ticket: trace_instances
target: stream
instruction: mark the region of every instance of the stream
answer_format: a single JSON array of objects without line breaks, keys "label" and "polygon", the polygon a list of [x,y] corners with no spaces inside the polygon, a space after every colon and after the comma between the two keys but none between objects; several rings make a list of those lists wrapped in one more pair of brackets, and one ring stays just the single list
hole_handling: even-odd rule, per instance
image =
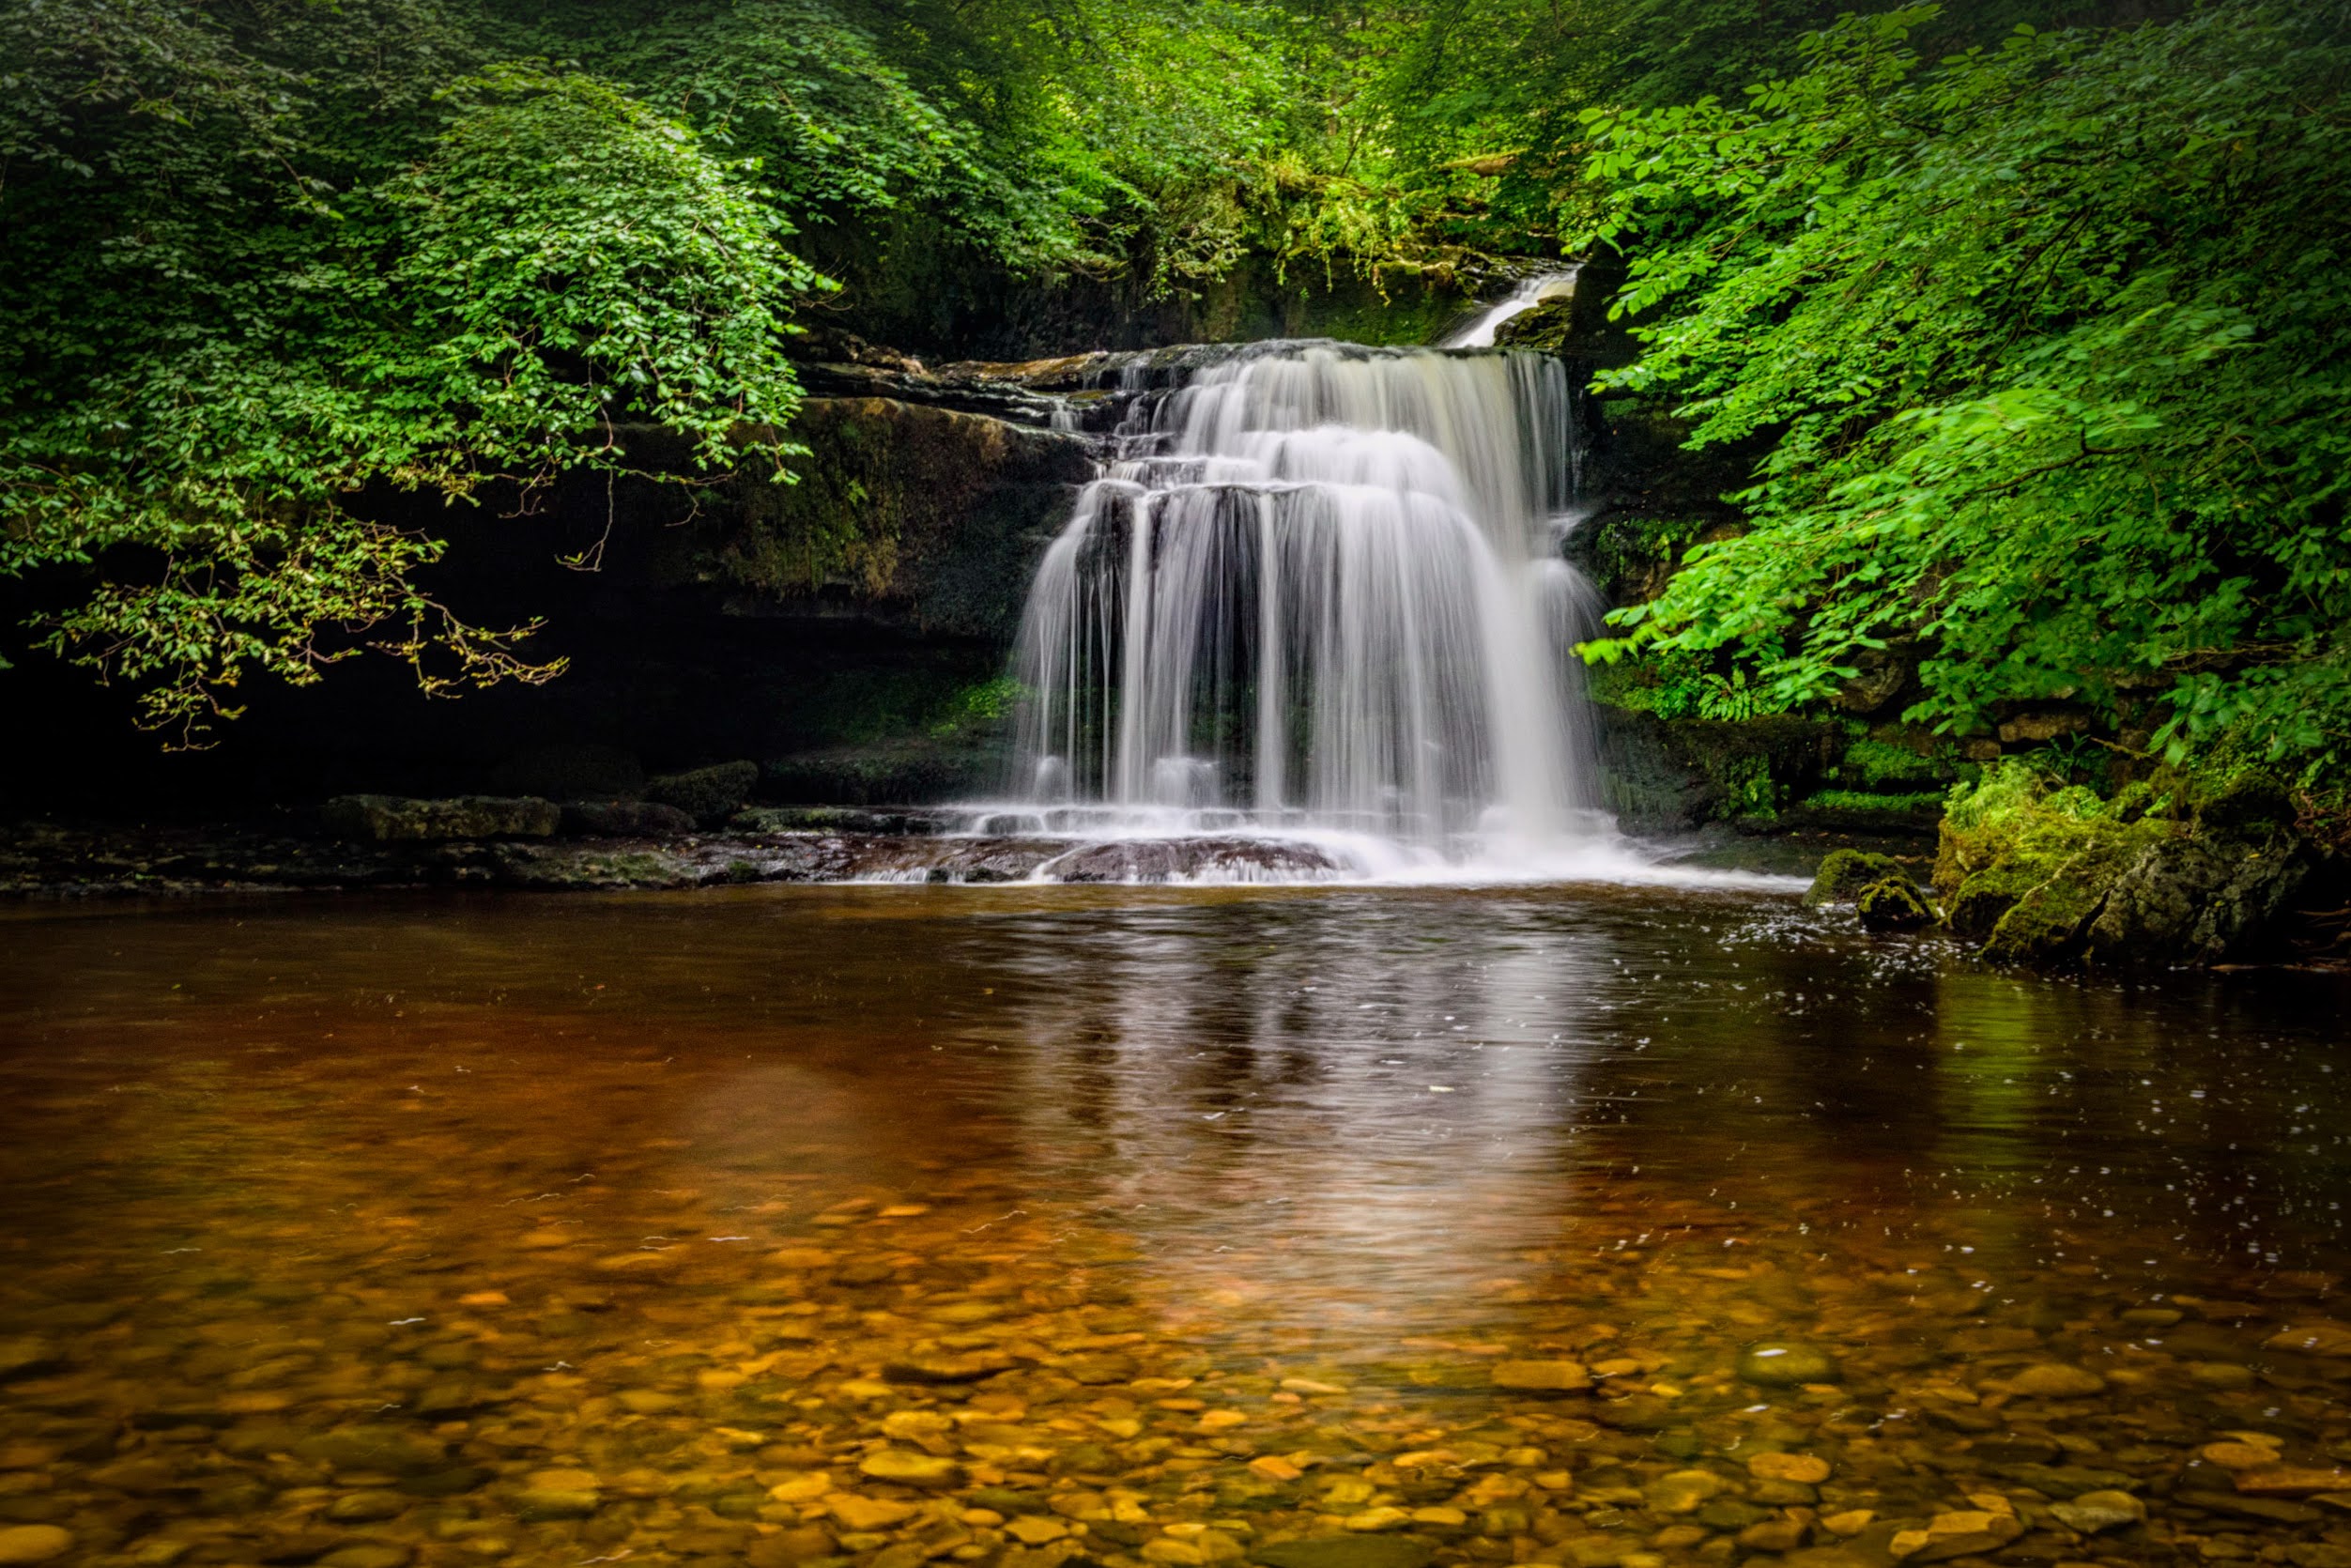
[{"label": "stream", "polygon": [[1521,888],[780,887],[565,899],[423,895],[11,914],[0,960],[0,1562],[409,1564],[667,1562],[1418,1568],[1421,1563],[1732,1563],[2351,1561],[2351,1324],[2343,1301],[2346,1111],[2339,976],[2215,975],[2129,988],[1989,973],[1930,941],[1882,942],[1768,890],[1584,885]]}]

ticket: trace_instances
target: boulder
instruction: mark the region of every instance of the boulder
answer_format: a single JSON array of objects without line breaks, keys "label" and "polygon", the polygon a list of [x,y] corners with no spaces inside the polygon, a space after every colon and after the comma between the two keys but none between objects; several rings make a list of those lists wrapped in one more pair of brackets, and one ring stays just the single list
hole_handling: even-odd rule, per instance
[{"label": "boulder", "polygon": [[1299,881],[1337,872],[1341,865],[1323,850],[1310,844],[1243,838],[1177,838],[1101,843],[1083,846],[1039,866],[1037,876],[1060,883],[1156,883],[1173,881]]},{"label": "boulder", "polygon": [[549,838],[559,831],[563,814],[554,803],[536,797],[464,796],[441,799],[425,799],[371,794],[335,796],[322,809],[322,822],[330,832],[344,839],[370,842],[425,842],[509,838]]},{"label": "boulder", "polygon": [[1861,891],[1856,901],[1861,924],[1872,930],[1912,930],[1931,923],[1935,915],[1911,878],[1899,874],[1881,879]]},{"label": "boulder", "polygon": [[1806,893],[1804,902],[1815,906],[1856,901],[1866,888],[1896,877],[1909,880],[1898,862],[1887,855],[1847,849],[1833,852],[1822,859],[1811,888]]},{"label": "boulder", "polygon": [[745,805],[760,776],[758,764],[742,760],[655,777],[648,781],[644,792],[651,801],[676,808],[704,826],[719,826]]}]

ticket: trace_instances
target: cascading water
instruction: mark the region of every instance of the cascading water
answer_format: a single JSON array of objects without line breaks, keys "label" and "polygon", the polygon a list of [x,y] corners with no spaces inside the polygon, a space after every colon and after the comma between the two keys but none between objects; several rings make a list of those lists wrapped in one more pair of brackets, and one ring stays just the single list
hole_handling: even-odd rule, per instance
[{"label": "cascading water", "polygon": [[1571,269],[1556,273],[1544,274],[1522,281],[1508,297],[1485,308],[1477,317],[1443,342],[1446,347],[1483,347],[1495,346],[1498,330],[1503,324],[1554,298],[1571,297],[1575,291],[1579,269]]},{"label": "cascading water", "polygon": [[1026,693],[1016,789],[1033,830],[1114,836],[1268,832],[1390,846],[1433,865],[1520,860],[1604,833],[1572,645],[1594,630],[1595,594],[1557,548],[1575,513],[1578,446],[1571,387],[1560,362],[1537,354],[1368,349],[1317,343],[1258,345],[1130,407],[1110,469],[1082,494],[1071,521],[1047,552],[1026,605],[1016,674]]}]

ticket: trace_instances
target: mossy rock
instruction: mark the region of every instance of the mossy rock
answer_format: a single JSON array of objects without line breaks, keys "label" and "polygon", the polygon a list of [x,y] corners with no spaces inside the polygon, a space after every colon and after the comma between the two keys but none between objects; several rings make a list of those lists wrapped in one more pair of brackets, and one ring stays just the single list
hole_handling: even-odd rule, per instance
[{"label": "mossy rock", "polygon": [[1866,888],[1892,878],[1910,880],[1898,862],[1890,856],[1844,848],[1832,853],[1822,859],[1812,886],[1805,896],[1804,902],[1815,906],[1856,901]]},{"label": "mossy rock", "polygon": [[361,793],[328,800],[321,816],[329,831],[346,840],[380,843],[423,843],[516,838],[548,838],[560,831],[561,809],[550,801],[534,797],[461,796],[436,800]]},{"label": "mossy rock", "polygon": [[1848,787],[1866,792],[1890,793],[1935,792],[1957,777],[1955,766],[1948,760],[1874,736],[1856,741],[1845,749],[1837,764],[1836,778]]},{"label": "mossy rock", "polygon": [[2201,796],[2195,803],[2195,821],[2200,829],[2228,834],[2262,836],[2295,822],[2297,814],[2291,794],[2281,781],[2260,774],[2247,773],[2236,776]]},{"label": "mossy rock", "polygon": [[2047,869],[2032,866],[2007,865],[1991,867],[1969,876],[1945,901],[1944,921],[1953,933],[1976,943],[1988,938],[2003,917],[2045,878]]},{"label": "mossy rock", "polygon": [[1861,923],[1871,930],[1913,930],[1931,923],[1934,917],[1932,909],[1907,874],[1886,877],[1864,888],[1856,900]]},{"label": "mossy rock", "polygon": [[649,779],[644,792],[650,800],[681,810],[703,825],[717,826],[746,804],[760,777],[760,767],[752,761],[739,761]]}]

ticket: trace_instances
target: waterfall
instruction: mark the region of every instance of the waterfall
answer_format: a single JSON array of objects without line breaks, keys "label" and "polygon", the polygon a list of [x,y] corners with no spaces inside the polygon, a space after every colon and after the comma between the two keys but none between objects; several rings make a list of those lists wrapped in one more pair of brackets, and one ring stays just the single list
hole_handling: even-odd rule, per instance
[{"label": "waterfall", "polygon": [[1574,294],[1579,269],[1571,269],[1558,273],[1544,274],[1522,281],[1508,297],[1485,308],[1473,321],[1444,341],[1447,347],[1486,347],[1494,346],[1499,326],[1551,299]]},{"label": "waterfall", "polygon": [[1323,831],[1392,841],[1455,862],[1600,832],[1591,753],[1571,647],[1596,627],[1595,594],[1558,548],[1575,515],[1579,449],[1571,386],[1560,362],[1537,354],[1364,348],[1312,342],[1252,346],[1130,406],[1113,461],[1045,555],[1026,605],[1015,671],[1024,693],[1015,788],[1043,827],[1118,833]]}]

